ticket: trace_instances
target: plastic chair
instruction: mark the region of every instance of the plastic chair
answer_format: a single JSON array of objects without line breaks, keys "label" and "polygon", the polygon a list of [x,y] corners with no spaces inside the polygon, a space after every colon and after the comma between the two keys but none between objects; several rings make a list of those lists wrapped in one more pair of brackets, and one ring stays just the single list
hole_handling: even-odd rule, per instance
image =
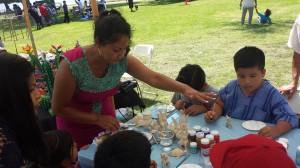
[{"label": "plastic chair", "polygon": [[[140,45],[136,45],[133,52],[133,56],[137,57],[138,58],[142,58],[142,57],[146,58],[146,62],[142,61],[140,62],[144,62],[147,67],[150,68],[151,66],[152,58],[154,51],[154,46],[149,44],[138,44]],[[143,84],[143,87],[141,89],[142,93],[150,94],[155,96],[154,101],[158,96],[158,94],[154,92],[147,91],[146,92],[145,87]],[[122,79],[129,80],[133,80],[137,81],[131,75],[125,72],[122,77]]]},{"label": "plastic chair", "polygon": [[299,120],[299,123],[298,128],[300,128],[300,103],[299,105],[300,99],[300,87],[299,87],[296,92],[291,99],[287,99],[286,95],[285,97],[287,100],[289,105],[293,111],[297,116]]}]

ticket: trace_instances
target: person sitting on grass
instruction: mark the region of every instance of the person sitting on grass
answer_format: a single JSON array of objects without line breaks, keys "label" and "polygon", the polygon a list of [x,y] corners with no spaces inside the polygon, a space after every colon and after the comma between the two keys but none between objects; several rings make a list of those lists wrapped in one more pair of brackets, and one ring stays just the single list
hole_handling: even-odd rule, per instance
[{"label": "person sitting on grass", "polygon": [[[204,71],[199,65],[195,64],[188,64],[181,68],[181,69],[176,79],[178,81],[191,87],[196,90],[197,90],[201,92],[213,92],[217,94],[219,90],[216,88],[210,85],[206,82],[206,75]],[[201,102],[194,100],[189,100],[185,98],[182,94],[175,92],[173,95],[171,102],[172,102],[176,109],[180,110],[184,110],[185,114],[192,115],[196,115],[201,113],[205,113],[210,107],[212,103],[212,102],[205,104]]]},{"label": "person sitting on grass", "polygon": [[271,18],[269,17],[271,14],[271,10],[270,9],[266,9],[266,12],[265,10],[264,14],[258,12],[257,8],[256,7],[256,12],[258,15],[258,22],[262,24],[270,23],[268,24],[272,23]]},{"label": "person sitting on grass", "polygon": [[150,159],[151,151],[151,145],[147,138],[143,134],[132,130],[127,131],[122,131],[112,135],[105,139],[102,144],[99,145],[95,154],[94,161],[94,168],[118,168],[120,167],[125,168],[156,168],[157,166],[156,162]]},{"label": "person sitting on grass", "polygon": [[276,124],[273,126],[266,126],[261,129],[258,134],[275,139],[277,137],[287,132],[293,128],[298,128],[298,120],[295,114],[290,108],[288,103],[275,87],[267,80],[263,79],[266,73],[265,64],[265,56],[262,50],[255,47],[250,47],[246,46],[238,51],[234,56],[234,66],[237,76],[237,80],[232,81],[219,91],[219,97],[213,106],[212,109],[205,114],[205,122],[214,122],[222,115],[226,115],[230,117],[245,120],[255,120]]}]

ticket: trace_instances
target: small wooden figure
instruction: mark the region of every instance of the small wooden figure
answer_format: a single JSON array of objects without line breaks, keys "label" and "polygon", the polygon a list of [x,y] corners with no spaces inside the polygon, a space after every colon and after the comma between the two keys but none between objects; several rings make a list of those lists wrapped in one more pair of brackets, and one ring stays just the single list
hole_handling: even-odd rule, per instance
[{"label": "small wooden figure", "polygon": [[231,117],[230,117],[226,115],[226,127],[228,128],[232,128],[232,122]]},{"label": "small wooden figure", "polygon": [[168,157],[166,153],[161,153],[161,158],[162,168],[165,168],[170,166],[170,160],[169,162]]},{"label": "small wooden figure", "polygon": [[170,156],[179,158],[184,155],[187,151],[188,150],[182,150],[178,148],[177,148],[173,150],[172,150],[170,154]]},{"label": "small wooden figure", "polygon": [[188,147],[189,142],[188,139],[188,132],[186,130],[182,129],[181,132],[181,136],[179,141],[178,142],[179,147],[181,147],[183,149],[187,149]]}]

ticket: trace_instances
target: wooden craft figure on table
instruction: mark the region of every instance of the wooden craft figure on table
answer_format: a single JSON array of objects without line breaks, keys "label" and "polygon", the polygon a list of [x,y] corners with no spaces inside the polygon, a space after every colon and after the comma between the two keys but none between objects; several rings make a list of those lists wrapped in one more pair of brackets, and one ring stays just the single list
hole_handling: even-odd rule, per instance
[{"label": "wooden craft figure on table", "polygon": [[228,128],[232,128],[232,122],[231,117],[230,117],[226,115],[226,127]]},{"label": "wooden craft figure on table", "polygon": [[146,112],[143,114],[143,118],[137,122],[137,126],[144,126],[145,128],[146,129],[151,130],[152,118],[152,113],[150,112]]},{"label": "wooden craft figure on table", "polygon": [[167,124],[166,113],[162,112],[159,114],[158,120],[159,118],[160,131],[165,131],[167,127]]},{"label": "wooden craft figure on table", "polygon": [[170,166],[170,160],[169,162],[168,157],[166,153],[161,153],[161,160],[162,168],[166,168]]},{"label": "wooden craft figure on table", "polygon": [[188,150],[188,143],[189,145],[188,136],[188,131],[184,129],[181,127],[181,136],[179,141],[178,142],[179,147],[186,150],[187,148]]},{"label": "wooden craft figure on table", "polygon": [[187,125],[188,115],[185,116],[185,118],[183,114],[180,114],[180,120],[179,121],[181,126],[183,130],[187,131],[188,130]]},{"label": "wooden craft figure on table", "polygon": [[174,125],[174,130],[173,130],[177,139],[180,139],[181,135],[181,131],[180,126],[176,120],[176,118],[175,120],[172,116],[172,120]]},{"label": "wooden craft figure on table", "polygon": [[141,114],[137,114],[132,120],[132,124],[138,125],[138,122],[143,119],[143,115]]},{"label": "wooden craft figure on table", "polygon": [[184,155],[187,151],[188,150],[182,150],[178,148],[175,149],[174,149],[170,152],[170,156],[179,158]]},{"label": "wooden craft figure on table", "polygon": [[153,130],[157,130],[155,131],[159,130],[159,127],[156,119],[155,121],[154,119],[153,124]]}]

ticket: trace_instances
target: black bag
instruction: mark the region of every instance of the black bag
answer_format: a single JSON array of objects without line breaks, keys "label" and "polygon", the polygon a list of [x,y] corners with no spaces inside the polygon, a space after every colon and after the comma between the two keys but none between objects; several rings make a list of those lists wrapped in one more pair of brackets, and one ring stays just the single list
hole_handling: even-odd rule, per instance
[{"label": "black bag", "polygon": [[137,91],[133,88],[137,88],[137,90],[139,90],[138,83],[135,81],[131,81],[130,80],[122,82],[117,93],[117,94],[114,95],[115,109],[130,107],[131,107],[133,111],[134,106],[139,106],[139,107],[142,112],[144,108],[145,110],[145,105],[143,101],[140,96],[141,94],[141,92],[137,93]]}]

